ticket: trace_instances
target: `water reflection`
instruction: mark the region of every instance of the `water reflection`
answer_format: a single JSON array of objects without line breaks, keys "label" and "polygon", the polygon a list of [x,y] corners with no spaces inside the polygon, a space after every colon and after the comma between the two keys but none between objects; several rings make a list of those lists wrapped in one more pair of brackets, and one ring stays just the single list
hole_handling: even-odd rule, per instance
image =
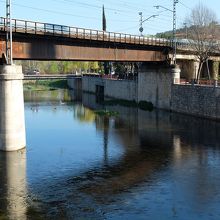
[{"label": "water reflection", "polygon": [[[119,106],[104,106],[110,110],[119,112],[119,117],[102,117],[95,114],[93,110],[104,108],[96,100],[95,96],[88,94],[82,94],[82,103],[77,102],[71,103],[65,100],[63,96],[53,96],[51,103],[49,97],[40,99],[40,95],[46,96],[42,93],[33,95],[38,99],[29,96],[25,107],[28,148],[28,162],[27,175],[29,186],[29,191],[23,194],[16,193],[16,195],[25,195],[24,200],[18,197],[17,201],[29,201],[27,206],[39,210],[46,219],[142,219],[161,219],[161,215],[166,219],[216,219],[220,217],[219,203],[220,191],[219,187],[220,181],[220,123],[177,114],[172,114],[160,111],[147,112],[139,109]],[[1,193],[7,194],[10,184],[6,184],[6,162],[3,162],[2,172]],[[4,213],[3,208],[11,205],[6,200],[4,195],[4,201],[0,210]],[[18,174],[17,178],[26,179],[25,171],[23,174]],[[38,110],[33,112],[33,106],[37,104]],[[3,157],[0,161],[7,161]],[[67,94],[62,92],[56,94]]]},{"label": "water reflection", "polygon": [[34,106],[38,106],[39,104],[37,103],[47,103],[60,102],[60,104],[65,104],[63,103],[71,101],[71,96],[70,98],[68,90],[62,89],[58,89],[60,90],[55,90],[43,91],[45,90],[39,91],[25,90],[24,93],[24,98],[26,103],[33,103]]},{"label": "water reflection", "polygon": [[[0,192],[1,196],[0,201],[0,218],[5,219],[26,219],[27,203],[27,197],[26,174],[26,151],[24,150],[14,152],[8,152],[6,153],[0,152]],[[7,218],[6,217],[7,214]]]}]

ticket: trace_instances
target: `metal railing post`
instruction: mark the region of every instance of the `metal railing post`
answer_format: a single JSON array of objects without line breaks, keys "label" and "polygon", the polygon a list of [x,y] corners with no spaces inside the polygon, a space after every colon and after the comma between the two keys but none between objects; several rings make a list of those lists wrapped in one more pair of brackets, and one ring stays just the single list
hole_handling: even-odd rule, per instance
[{"label": "metal railing post", "polygon": [[63,37],[63,26],[61,26],[61,34]]}]

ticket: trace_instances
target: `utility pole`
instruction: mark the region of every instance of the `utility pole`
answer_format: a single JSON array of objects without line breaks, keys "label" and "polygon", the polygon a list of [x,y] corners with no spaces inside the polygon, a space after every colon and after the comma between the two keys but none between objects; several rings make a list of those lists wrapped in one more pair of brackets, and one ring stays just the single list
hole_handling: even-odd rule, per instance
[{"label": "utility pole", "polygon": [[173,0],[173,10],[172,10],[160,5],[154,6],[156,9],[162,8],[169,11],[173,13],[173,45],[174,49],[173,54],[173,64],[176,64],[176,49],[177,45],[176,32],[176,5],[178,2],[178,0]]},{"label": "utility pole", "polygon": [[173,36],[174,46],[174,50],[173,61],[175,65],[176,63],[176,49],[177,45],[176,32],[176,5],[178,2],[178,0],[174,0],[173,3]]},{"label": "utility pole", "polygon": [[159,15],[152,15],[147,18],[143,20],[143,16],[142,12],[139,12],[140,18],[140,26],[139,30],[140,32],[140,36],[143,36],[143,33],[142,33],[144,29],[143,28],[143,23],[151,18],[154,18]]},{"label": "utility pole", "polygon": [[140,28],[139,26],[140,36],[143,36],[143,25],[142,27],[143,21],[143,16],[142,12],[139,12],[140,18],[139,23],[140,21]]},{"label": "utility pole", "polygon": [[187,28],[187,23],[186,22],[184,23],[183,24],[185,28],[185,39],[189,38],[188,37]]},{"label": "utility pole", "polygon": [[13,64],[12,53],[12,30],[11,13],[11,0],[6,0],[6,54],[7,64]]}]

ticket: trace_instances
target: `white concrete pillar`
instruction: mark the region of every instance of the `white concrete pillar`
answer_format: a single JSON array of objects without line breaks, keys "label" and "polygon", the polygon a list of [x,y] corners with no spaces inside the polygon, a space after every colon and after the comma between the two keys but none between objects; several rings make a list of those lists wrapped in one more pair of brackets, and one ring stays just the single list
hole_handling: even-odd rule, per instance
[{"label": "white concrete pillar", "polygon": [[173,82],[173,84],[180,84],[180,74],[181,70],[180,70],[179,66],[175,65],[177,66],[171,67],[171,71]]},{"label": "white concrete pillar", "polygon": [[193,78],[191,79],[196,79],[197,77],[199,66],[199,61],[194,61],[193,64]]},{"label": "white concrete pillar", "polygon": [[215,80],[218,80],[219,74],[219,62],[217,61],[211,61],[211,78]]},{"label": "white concrete pillar", "polygon": [[26,142],[25,125],[24,114],[24,109],[23,86],[23,81],[22,83],[23,76],[22,71],[22,67],[17,65],[0,65],[0,150],[5,151],[15,151],[26,147]]}]

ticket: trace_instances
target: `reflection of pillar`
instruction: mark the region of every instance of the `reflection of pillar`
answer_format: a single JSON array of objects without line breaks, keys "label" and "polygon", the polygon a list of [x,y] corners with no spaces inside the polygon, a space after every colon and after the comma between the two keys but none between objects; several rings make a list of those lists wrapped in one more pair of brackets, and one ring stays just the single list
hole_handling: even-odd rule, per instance
[{"label": "reflection of pillar", "polygon": [[0,65],[0,98],[1,102],[0,109],[0,150],[7,151],[12,151],[21,149],[25,147],[26,143],[25,131],[24,110],[23,86],[22,80],[23,78],[22,70],[21,66],[13,65]]},{"label": "reflection of pillar", "polygon": [[180,137],[175,135],[173,137],[173,154],[174,162],[177,163],[181,160],[182,155],[181,142]]},{"label": "reflection of pillar", "polygon": [[107,165],[108,162],[108,143],[109,127],[109,119],[108,117],[104,117],[104,124],[103,133],[103,137],[104,153],[104,160]]},{"label": "reflection of pillar", "polygon": [[7,213],[9,219],[20,219],[25,220],[26,218],[27,207],[26,200],[26,195],[27,191],[26,186],[26,153],[25,149],[16,152],[0,153],[0,186],[3,190],[4,199],[0,202],[0,209],[4,207],[4,209]]}]

